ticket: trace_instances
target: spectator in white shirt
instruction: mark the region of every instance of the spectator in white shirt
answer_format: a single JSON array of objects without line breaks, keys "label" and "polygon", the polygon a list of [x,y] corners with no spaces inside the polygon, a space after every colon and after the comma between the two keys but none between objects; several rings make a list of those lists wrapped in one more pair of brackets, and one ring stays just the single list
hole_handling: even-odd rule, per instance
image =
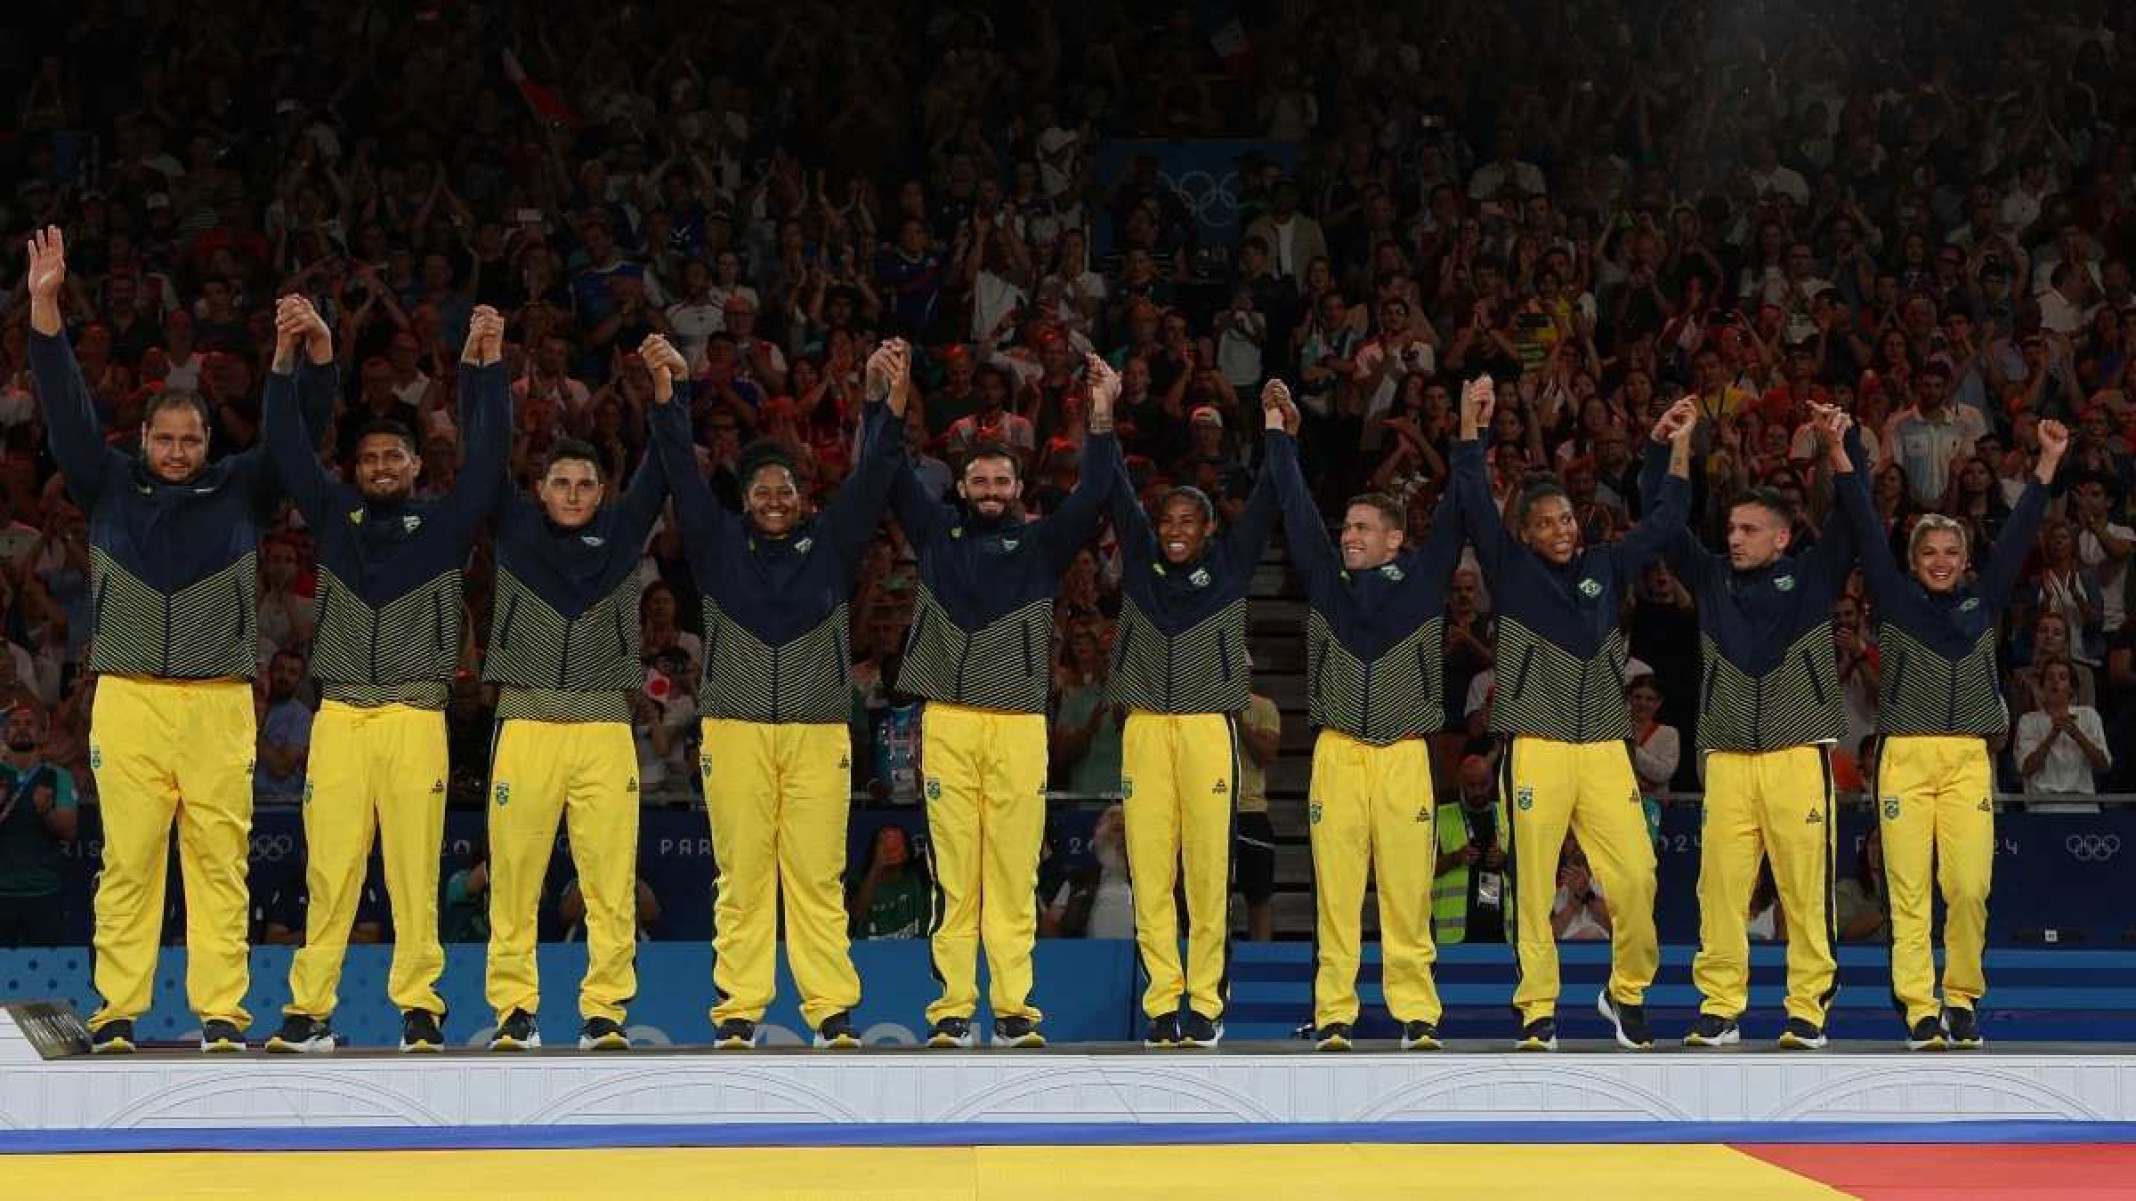
[{"label": "spectator in white shirt", "polygon": [[1518,144],[1512,131],[1506,128],[1498,133],[1494,147],[1494,158],[1472,173],[1468,191],[1472,200],[1504,199],[1509,193],[1514,199],[1546,194],[1547,190],[1542,172],[1535,165],[1518,159]]},{"label": "spectator in white shirt", "polygon": [[1784,165],[1779,161],[1777,145],[1771,137],[1761,136],[1754,141],[1752,148],[1752,166],[1749,173],[1750,180],[1759,196],[1775,193],[1787,196],[1799,207],[1807,207],[1810,197],[1808,185],[1801,174]]},{"label": "spectator in white shirt", "polygon": [[2092,707],[2073,704],[2074,674],[2068,661],[2055,661],[2039,666],[2040,709],[2024,714],[2017,723],[2015,751],[2027,793],[2093,795],[2096,791],[2095,774],[2106,772],[2113,765],[2100,716]]},{"label": "spectator in white shirt", "polygon": [[1681,754],[1680,733],[1674,726],[1659,722],[1658,715],[1662,700],[1657,680],[1650,674],[1637,677],[1626,686],[1625,695],[1632,728],[1632,760],[1641,793],[1649,797],[1667,790],[1679,766]]},{"label": "spectator in white shirt", "polygon": [[2088,302],[2090,285],[2077,266],[2061,261],[2052,268],[2049,286],[2038,294],[2042,328],[2067,336],[2079,333],[2089,322],[2092,307]]},{"label": "spectator in white shirt", "polygon": [[2054,187],[2048,162],[2043,158],[2034,157],[2025,163],[2002,200],[2000,215],[2002,224],[2020,235],[2038,219],[2044,198]]},{"label": "spectator in white shirt", "polygon": [[2079,561],[2100,584],[2102,608],[2101,632],[2110,635],[2120,630],[2126,621],[2128,569],[2132,550],[2136,550],[2136,530],[2109,520],[2113,498],[2107,478],[2096,473],[2077,478],[2071,489],[2072,511],[2077,533],[2077,552]]},{"label": "spectator in white shirt", "polygon": [[1552,909],[1552,928],[1559,941],[1601,941],[1610,938],[1611,917],[1600,883],[1591,873],[1587,859],[1574,836],[1568,834],[1565,842]]},{"label": "spectator in white shirt", "polygon": [[676,349],[683,354],[693,374],[703,367],[704,347],[711,334],[724,329],[724,296],[714,297],[711,292],[712,277],[710,267],[699,259],[692,259],[684,267],[682,278],[683,297],[669,307],[666,314]]}]

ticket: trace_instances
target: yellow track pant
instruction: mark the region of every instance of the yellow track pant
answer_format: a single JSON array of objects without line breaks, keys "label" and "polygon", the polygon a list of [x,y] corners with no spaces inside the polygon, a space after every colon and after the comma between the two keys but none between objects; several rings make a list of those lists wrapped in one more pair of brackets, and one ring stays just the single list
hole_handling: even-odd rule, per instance
[{"label": "yellow track pant", "polygon": [[1893,993],[1909,1024],[1939,1014],[1931,939],[1932,874],[1945,902],[1943,997],[1945,1005],[1972,1008],[1986,990],[1982,961],[1994,847],[1992,770],[1985,744],[1979,737],[1892,736],[1883,740],[1878,759],[1876,787],[1892,936]]},{"label": "yellow track pant", "polygon": [[513,1009],[539,1013],[539,988],[536,959],[539,905],[561,818],[565,822],[585,910],[587,966],[578,997],[581,1017],[622,1021],[636,988],[636,848],[639,825],[637,762],[630,726],[621,722],[557,722],[507,718],[500,726],[493,757],[488,826],[491,856],[491,898],[486,997],[501,1022]]},{"label": "yellow track pant", "polygon": [[1748,1007],[1749,966],[1747,933],[1748,907],[1764,860],[1769,858],[1787,931],[1787,1014],[1823,1028],[1836,987],[1833,918],[1834,821],[1832,779],[1825,747],[1812,745],[1760,753],[1706,752],[1699,886],[1701,944],[1692,966],[1693,982],[1702,994],[1701,1012],[1735,1019]]},{"label": "yellow track pant", "polygon": [[1513,1001],[1524,1023],[1554,1016],[1560,987],[1559,965],[1551,917],[1567,829],[1576,835],[1605,898],[1611,918],[1612,968],[1607,988],[1615,1001],[1640,1005],[1659,965],[1653,908],[1656,886],[1656,860],[1628,753],[1623,742],[1569,743],[1520,734],[1512,739],[1501,765],[1501,802],[1508,812],[1516,903],[1513,914],[1518,979]]},{"label": "yellow track pant", "polygon": [[990,978],[989,1005],[995,1019],[1019,1015],[1037,1021],[1043,1015],[1028,999],[1032,988],[1032,952],[1037,922],[1037,869],[1045,828],[1045,787],[1048,757],[1046,720],[1044,715],[987,710],[929,700],[923,712],[922,749],[931,867],[935,888],[931,951],[933,972],[944,990],[925,1015],[930,1023],[946,1017],[971,1018],[978,1002],[976,953],[983,942]]},{"label": "yellow track pant", "polygon": [[[1227,714],[1178,715],[1133,711],[1126,718],[1121,739],[1126,846],[1141,963],[1148,980],[1142,999],[1143,1011],[1151,1017],[1178,1013],[1183,996],[1195,1012],[1212,1019],[1221,1017],[1226,1002],[1229,943],[1228,912],[1239,753],[1233,718]],[[1188,967],[1182,971],[1175,887],[1184,875],[1188,928]]]},{"label": "yellow track pant", "polygon": [[93,1029],[113,1020],[136,1020],[151,1007],[163,916],[172,823],[176,819],[185,903],[188,1004],[198,1018],[251,1025],[242,1001],[249,988],[248,869],[257,734],[252,686],[244,680],[180,681],[104,675],[93,700],[90,760],[99,792],[104,834],[102,867],[94,902],[94,983],[103,1003],[87,1024]]},{"label": "yellow track pant", "polygon": [[719,999],[711,1013],[714,1024],[735,1018],[759,1022],[776,995],[776,954],[782,898],[787,955],[801,997],[803,1018],[812,1029],[834,1014],[855,1008],[862,992],[850,957],[843,887],[850,794],[850,735],[846,725],[774,724],[708,718],[703,723],[701,766],[718,873],[714,979]]},{"label": "yellow track pant", "polygon": [[303,809],[308,897],[305,945],[295,953],[290,972],[291,1001],[283,1011],[325,1019],[335,1010],[342,967],[374,837],[380,842],[393,919],[393,953],[387,992],[395,1008],[443,1015],[446,1007],[435,987],[444,965],[437,918],[442,831],[446,797],[447,747],[444,713],[400,704],[364,707],[329,700],[323,703],[313,725]]},{"label": "yellow track pant", "polygon": [[1417,737],[1378,747],[1332,730],[1322,730],[1315,745],[1307,800],[1316,897],[1314,1026],[1356,1022],[1360,1007],[1356,984],[1361,958],[1361,914],[1368,878],[1374,879],[1378,902],[1384,992],[1388,1011],[1398,1021],[1439,1022],[1443,1010],[1433,977],[1436,950],[1431,927],[1431,897],[1436,861],[1435,810],[1427,742]]}]

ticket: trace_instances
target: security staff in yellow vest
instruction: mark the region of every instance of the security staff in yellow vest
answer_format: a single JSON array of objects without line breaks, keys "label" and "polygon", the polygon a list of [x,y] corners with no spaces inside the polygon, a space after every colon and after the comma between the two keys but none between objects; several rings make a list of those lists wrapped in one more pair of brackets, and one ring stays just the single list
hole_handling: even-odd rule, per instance
[{"label": "security staff in yellow vest", "polygon": [[[1835,409],[1817,414],[1846,519],[1863,541],[1862,564],[1878,622],[1880,747],[1871,795],[1878,807],[1891,927],[1893,998],[1908,1027],[1906,1044],[1911,1050],[1976,1049],[1984,1045],[1975,1008],[1986,987],[1982,963],[1994,845],[1993,768],[1986,739],[2000,736],[2010,725],[1995,655],[2000,618],[2025,562],[2047,505],[2047,489],[2070,445],[2070,432],[2056,420],[2041,421],[2036,432],[2041,449],[2032,474],[1974,581],[1967,582],[1966,526],[1940,514],[1924,516],[1909,538],[1910,571],[1900,571],[1870,500],[1859,440],[1847,415]],[[1932,895],[1938,890],[1946,905],[1941,1014],[1931,941]]]},{"label": "security staff in yellow vest", "polygon": [[1652,507],[1621,541],[1585,548],[1571,502],[1557,484],[1532,485],[1519,495],[1511,533],[1490,493],[1478,431],[1487,427],[1496,397],[1487,376],[1465,387],[1453,474],[1466,499],[1460,508],[1499,611],[1491,730],[1508,738],[1501,766],[1501,794],[1512,852],[1514,902],[1509,911],[1519,973],[1513,1001],[1522,1022],[1517,1051],[1555,1051],[1558,963],[1551,917],[1558,863],[1568,828],[1586,849],[1612,908],[1612,974],[1597,1004],[1613,1020],[1619,1044],[1640,1049],[1653,1044],[1642,1002],[1659,962],[1654,922],[1655,856],[1626,742],[1631,734],[1622,689],[1629,644],[1618,620],[1621,596],[1684,518],[1688,500],[1689,435],[1697,420],[1695,405],[1681,400],[1655,427],[1660,439],[1649,453],[1668,455],[1669,472]]},{"label": "security staff in yellow vest", "polygon": [[1468,755],[1459,763],[1459,796],[1437,808],[1438,855],[1432,902],[1434,939],[1441,946],[1470,942],[1504,942],[1505,877],[1506,855],[1498,829],[1494,775],[1491,763],[1480,755]]},{"label": "security staff in yellow vest", "polygon": [[210,463],[208,407],[192,392],[165,392],[148,402],[138,456],[110,445],[63,329],[59,298],[66,275],[64,236],[49,226],[29,243],[30,359],[52,452],[72,497],[88,515],[94,631],[87,668],[98,675],[88,758],[98,781],[104,828],[103,863],[95,901],[94,986],[104,1002],[88,1021],[95,1053],[125,1053],[135,1049],[135,1022],[151,1005],[174,820],[186,894],[187,1000],[202,1023],[202,1051],[242,1052],[250,1017],[241,1005],[249,987],[247,870],[256,736],[252,679],[258,664],[256,544],[279,492],[265,452],[255,448]]}]

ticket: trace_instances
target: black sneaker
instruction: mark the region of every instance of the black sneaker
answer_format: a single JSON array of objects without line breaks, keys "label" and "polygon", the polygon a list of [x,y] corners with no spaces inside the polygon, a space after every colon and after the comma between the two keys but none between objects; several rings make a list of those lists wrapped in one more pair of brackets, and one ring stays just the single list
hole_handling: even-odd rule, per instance
[{"label": "black sneaker", "polygon": [[1811,1050],[1823,1048],[1828,1040],[1820,1027],[1804,1019],[1790,1016],[1777,1042],[1781,1048],[1793,1050]]},{"label": "black sneaker", "polygon": [[1655,1042],[1642,1005],[1626,1004],[1615,1000],[1605,988],[1597,997],[1597,1011],[1613,1025],[1616,1042],[1625,1049],[1640,1050],[1651,1049]]},{"label": "black sneaker", "polygon": [[1351,1025],[1347,1023],[1337,1022],[1320,1026],[1315,1035],[1315,1050],[1325,1052],[1346,1052],[1352,1050]]},{"label": "black sneaker", "polygon": [[1742,1037],[1737,1020],[1708,1013],[1700,1013],[1683,1041],[1684,1045],[1692,1047],[1716,1047],[1739,1044]]},{"label": "black sneaker", "polygon": [[578,1042],[579,1049],[583,1051],[627,1051],[630,1046],[628,1037],[620,1023],[604,1017],[594,1017],[585,1021]]},{"label": "black sneaker", "polygon": [[996,1019],[992,1041],[994,1045],[1018,1049],[1035,1049],[1045,1047],[1046,1041],[1037,1022],[1025,1016],[1016,1015]]},{"label": "black sneaker", "polygon": [[1176,1047],[1181,1043],[1180,1021],[1177,1014],[1164,1014],[1149,1020],[1143,1044],[1147,1048],[1160,1049]]},{"label": "black sneaker", "polygon": [[439,1053],[444,1048],[439,1016],[426,1010],[413,1009],[404,1012],[399,1050],[403,1053]]},{"label": "black sneaker", "polygon": [[1212,1048],[1218,1045],[1223,1037],[1224,1029],[1220,1021],[1209,1018],[1190,1010],[1181,1024],[1180,1045],[1191,1048]]},{"label": "black sneaker", "polygon": [[814,1046],[821,1049],[851,1050],[861,1047],[861,1041],[853,1031],[850,1014],[843,1010],[828,1016],[819,1026],[814,1039]]},{"label": "black sneaker", "polygon": [[500,1023],[489,1044],[489,1049],[494,1052],[517,1052],[539,1048],[541,1041],[534,1016],[523,1010],[515,1009]]},{"label": "black sneaker", "polygon": [[331,1053],[340,1043],[340,1039],[325,1019],[299,1014],[293,1014],[286,1017],[281,1027],[266,1041],[264,1048],[268,1053],[293,1054]]},{"label": "black sneaker", "polygon": [[719,1023],[715,1035],[715,1050],[750,1050],[755,1048],[757,1035],[757,1022],[742,1018],[730,1018]]},{"label": "black sneaker", "polygon": [[1975,1050],[1984,1047],[1984,1039],[1981,1033],[1975,1010],[1971,1007],[1951,1006],[1945,1010],[1945,1025],[1948,1031],[1950,1047],[1955,1050]]},{"label": "black sneaker", "polygon": [[1438,1030],[1435,1024],[1420,1020],[1405,1023],[1400,1046],[1403,1051],[1439,1051],[1443,1046],[1438,1036]]},{"label": "black sneaker", "polygon": [[944,1017],[933,1023],[926,1046],[935,1049],[971,1049],[975,1044],[969,1017]]},{"label": "black sneaker", "polygon": [[1555,1052],[1558,1047],[1554,1017],[1543,1017],[1526,1023],[1514,1050],[1521,1052]]},{"label": "black sneaker", "polygon": [[91,1050],[93,1054],[102,1055],[133,1054],[136,1050],[134,1021],[126,1019],[115,1019],[102,1024],[91,1032]]},{"label": "black sneaker", "polygon": [[1948,1037],[1942,1022],[1937,1016],[1932,1015],[1921,1018],[1910,1027],[1905,1045],[1909,1051],[1942,1051],[1947,1049]]},{"label": "black sneaker", "polygon": [[200,1045],[202,1052],[212,1054],[242,1053],[248,1049],[243,1032],[235,1023],[221,1018],[204,1022]]}]

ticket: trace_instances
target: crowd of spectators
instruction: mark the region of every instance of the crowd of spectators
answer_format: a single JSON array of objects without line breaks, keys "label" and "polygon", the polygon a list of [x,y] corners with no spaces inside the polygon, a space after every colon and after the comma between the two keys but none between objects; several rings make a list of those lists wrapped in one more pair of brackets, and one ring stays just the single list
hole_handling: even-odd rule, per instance
[{"label": "crowd of spectators", "polygon": [[[1694,522],[1712,538],[1734,494],[1766,485],[1801,501],[1798,547],[1834,516],[1806,404],[1850,409],[1878,456],[1873,495],[1897,545],[1917,512],[1955,513],[1983,545],[2000,530],[2049,416],[2079,432],[2002,643],[2013,719],[2001,784],[2030,793],[2136,787],[2136,755],[2102,763],[2076,745],[2136,747],[2136,622],[2129,621],[2136,414],[2136,10],[2095,0],[1957,5],[1455,2],[1414,10],[1350,0],[982,5],[440,3],[297,7],[225,0],[195,5],[22,6],[0,18],[15,105],[0,116],[0,234],[60,224],[70,245],[67,328],[114,443],[130,442],[148,396],[185,388],[209,400],[218,454],[255,444],[273,298],[302,290],[335,327],[345,399],[334,447],[376,416],[420,431],[426,495],[450,486],[458,452],[454,368],[472,305],[507,312],[519,478],[562,436],[590,440],[619,475],[644,455],[648,373],[629,348],[661,331],[686,353],[699,460],[730,499],[745,442],[778,440],[820,497],[853,462],[864,355],[884,335],[914,341],[921,389],[905,434],[919,477],[944,490],[964,449],[997,440],[1020,452],[1033,511],[1055,505],[1080,470],[1085,350],[1121,367],[1118,429],[1138,488],[1193,482],[1235,512],[1253,479],[1261,381],[1283,375],[1302,399],[1309,475],[1330,505],[1366,486],[1395,494],[1421,530],[1445,480],[1459,381],[1488,370],[1500,388],[1489,466],[1500,498],[1542,471],[1563,476],[1588,539],[1611,539],[1638,516],[1637,463],[1652,418],[1688,392],[1703,412]],[[49,765],[71,783],[0,821],[0,895],[39,872],[95,787],[87,768],[89,562],[83,523],[48,455],[26,365],[22,255],[0,258],[0,688],[18,774]],[[886,523],[854,603],[856,787],[881,804],[917,803],[917,706],[889,687],[917,584],[910,557]],[[673,525],[648,546],[638,739],[649,800],[691,796],[699,613]],[[260,796],[299,795],[310,728],[311,537],[286,514],[261,552]],[[1117,782],[1118,717],[1099,701],[1119,588],[1104,545],[1074,562],[1058,604],[1055,786],[1103,794]],[[1656,567],[1630,598],[1642,789],[1696,787],[1694,617],[1684,588]],[[1469,575],[1453,589],[1445,764],[1478,749],[1491,690],[1491,600]],[[490,713],[478,673],[490,581],[479,549],[469,582],[470,647],[450,708],[457,801],[479,796]],[[1136,148],[1100,172],[1101,149],[1120,140],[1238,138],[1220,227]],[[1835,614],[1850,728],[1841,774],[1858,780],[1874,747],[1875,612],[1856,588]],[[901,885],[856,898],[856,922],[902,927],[910,903]],[[885,844],[870,856],[895,880],[910,857]]]}]

